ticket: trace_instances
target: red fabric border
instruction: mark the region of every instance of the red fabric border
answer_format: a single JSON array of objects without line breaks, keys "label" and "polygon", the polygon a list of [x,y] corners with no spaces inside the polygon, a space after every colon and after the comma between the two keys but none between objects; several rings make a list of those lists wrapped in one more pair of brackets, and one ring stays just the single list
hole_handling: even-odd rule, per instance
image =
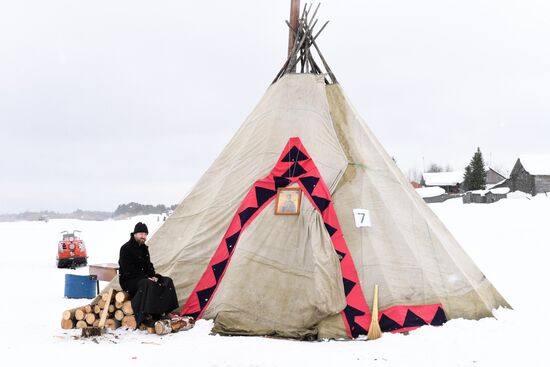
[{"label": "red fabric border", "polygon": [[[330,193],[315,164],[298,137],[294,137],[289,139],[277,163],[268,176],[255,182],[236,212],[223,238],[211,259],[206,269],[180,312],[181,315],[191,315],[198,319],[207,308],[229,264],[240,235],[257,216],[276,196],[277,188],[297,183],[310,202],[320,213],[330,236],[334,248],[339,257],[346,296],[347,307],[341,312],[348,335],[352,338],[366,334],[372,317],[362,291],[355,266],[340,227]],[[414,308],[419,317],[434,316],[432,304],[427,306],[396,306],[380,313],[381,318],[384,314],[391,319],[404,320],[407,310]],[[403,322],[398,322],[402,329],[394,331],[403,331]]]}]

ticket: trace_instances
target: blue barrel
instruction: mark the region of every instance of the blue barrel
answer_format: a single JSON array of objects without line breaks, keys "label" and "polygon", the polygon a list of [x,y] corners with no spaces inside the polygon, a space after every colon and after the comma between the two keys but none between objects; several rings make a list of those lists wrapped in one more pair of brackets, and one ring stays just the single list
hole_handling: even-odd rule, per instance
[{"label": "blue barrel", "polygon": [[97,280],[92,277],[88,275],[81,275],[65,274],[65,287],[64,296],[68,298],[86,298],[90,299],[96,297]]}]

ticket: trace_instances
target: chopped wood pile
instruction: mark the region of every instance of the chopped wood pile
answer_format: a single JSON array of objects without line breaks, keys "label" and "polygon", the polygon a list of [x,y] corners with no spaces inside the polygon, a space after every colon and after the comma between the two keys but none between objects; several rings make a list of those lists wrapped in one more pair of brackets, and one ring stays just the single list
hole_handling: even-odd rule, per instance
[{"label": "chopped wood pile", "polygon": [[[133,311],[129,294],[123,291],[119,291],[113,290],[111,299],[108,299],[110,292],[103,292],[100,297],[90,304],[64,311],[62,316],[61,325],[62,329],[81,329],[100,326],[101,311],[107,310],[107,314],[104,327],[108,329],[114,330],[120,327],[135,330],[138,326]],[[150,333],[154,333],[162,335],[189,329],[194,326],[195,320],[191,317],[177,317],[156,322],[155,327],[147,327],[143,325],[139,325],[139,330],[146,330]]]}]

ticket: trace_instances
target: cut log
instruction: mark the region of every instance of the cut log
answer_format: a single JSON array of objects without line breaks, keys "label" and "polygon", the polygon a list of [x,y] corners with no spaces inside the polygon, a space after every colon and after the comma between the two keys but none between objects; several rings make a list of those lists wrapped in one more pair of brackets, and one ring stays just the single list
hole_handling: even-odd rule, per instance
[{"label": "cut log", "polygon": [[120,302],[116,301],[115,304],[115,308],[117,309],[121,309],[123,305],[123,302]]},{"label": "cut log", "polygon": [[72,319],[62,319],[61,321],[61,325],[62,329],[72,329],[74,327],[74,323]]},{"label": "cut log", "polygon": [[92,326],[94,327],[98,327],[99,325],[99,321],[100,321],[98,317],[94,322]]},{"label": "cut log", "polygon": [[75,316],[75,314],[76,308],[74,309],[72,309],[64,311],[63,314],[62,320],[69,320],[74,318]]},{"label": "cut log", "polygon": [[172,329],[170,320],[160,320],[155,323],[155,333],[158,335],[164,335],[172,332]]},{"label": "cut log", "polygon": [[156,334],[160,335],[164,335],[172,332],[176,332],[191,329],[194,325],[194,319],[191,317],[179,317],[177,318],[157,321],[155,324],[155,330]]},{"label": "cut log", "polygon": [[86,321],[88,325],[93,325],[93,324],[96,319],[96,314],[92,312],[88,313],[87,313],[85,317],[85,321]]},{"label": "cut log", "polygon": [[90,305],[86,305],[84,308],[84,310],[87,314],[92,312],[93,310],[92,311],[92,306]]},{"label": "cut log", "polygon": [[99,316],[101,309],[101,307],[97,304],[95,305],[94,306],[94,313],[98,314]]},{"label": "cut log", "polygon": [[116,310],[114,314],[114,318],[119,321],[121,321],[125,316],[124,312],[123,311],[119,309],[120,310]]},{"label": "cut log", "polygon": [[156,332],[154,327],[146,327],[147,332],[150,334],[155,334],[155,332]]},{"label": "cut log", "polygon": [[122,303],[126,301],[130,298],[128,293],[123,291],[121,291],[117,293],[115,297],[116,302]]},{"label": "cut log", "polygon": [[97,306],[98,304],[100,308],[103,309],[106,302],[105,300],[101,299],[100,299],[97,304]]},{"label": "cut log", "polygon": [[75,319],[78,321],[84,320],[86,313],[83,308],[77,308],[79,309],[75,310]]},{"label": "cut log", "polygon": [[122,309],[125,315],[133,315],[134,313],[132,308],[131,301],[128,300],[123,303]]},{"label": "cut log", "polygon": [[88,324],[83,320],[79,320],[76,324],[76,328],[80,329],[88,327]]},{"label": "cut log", "polygon": [[114,313],[115,311],[115,306],[114,304],[110,304],[108,310],[109,313]]},{"label": "cut log", "polygon": [[172,322],[172,328],[173,332],[176,332],[190,329],[194,326],[195,320],[191,317],[183,317],[177,319]]},{"label": "cut log", "polygon": [[123,327],[125,327],[131,329],[136,329],[137,325],[135,317],[132,315],[128,315],[123,318],[121,323]]},{"label": "cut log", "polygon": [[113,330],[118,329],[116,328],[120,327],[121,323],[119,320],[115,320],[115,319],[110,318],[106,320],[105,324],[105,328]]}]

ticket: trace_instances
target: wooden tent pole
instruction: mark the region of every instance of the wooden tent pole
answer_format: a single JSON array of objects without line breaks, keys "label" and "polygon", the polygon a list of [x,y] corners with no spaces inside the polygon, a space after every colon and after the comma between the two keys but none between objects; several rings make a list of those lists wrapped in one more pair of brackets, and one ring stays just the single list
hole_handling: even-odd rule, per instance
[{"label": "wooden tent pole", "polygon": [[[298,25],[300,6],[300,0],[291,0],[290,19],[290,25],[294,30],[298,30]],[[289,59],[292,53],[295,43],[296,33],[289,29],[288,52],[287,56]],[[292,71],[290,72],[295,72],[295,65]]]}]

